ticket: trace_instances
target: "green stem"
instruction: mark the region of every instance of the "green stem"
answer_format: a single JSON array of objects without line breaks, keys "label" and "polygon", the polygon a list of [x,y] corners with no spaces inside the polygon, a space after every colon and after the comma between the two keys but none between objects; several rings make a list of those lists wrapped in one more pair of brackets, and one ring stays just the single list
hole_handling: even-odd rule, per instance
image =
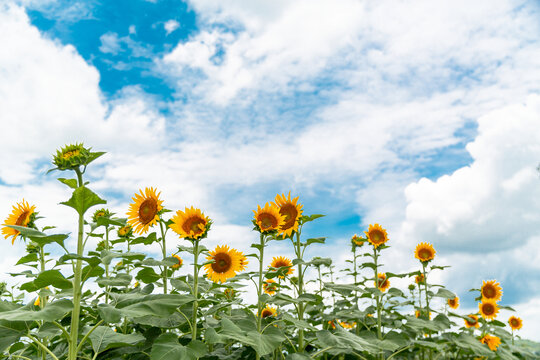
[{"label": "green stem", "polygon": [[[161,234],[162,236],[162,243],[161,245],[162,249],[163,261],[167,256],[166,247],[165,232],[163,228],[163,223],[161,219],[159,221]],[[167,294],[167,266],[164,265],[163,268],[162,276],[163,280],[164,294]]]},{"label": "green stem", "polygon": [[[381,318],[380,295],[376,295],[377,315],[377,335],[379,340],[382,340],[381,322]],[[378,254],[376,249],[374,247],[374,255],[375,269],[374,267],[375,282],[376,288],[379,289],[378,267]]]},{"label": "green stem", "polygon": [[[109,241],[109,229],[108,225],[104,228],[106,229],[105,236],[105,248],[108,252],[110,250]],[[109,300],[109,285],[105,286],[105,303],[108,304]],[[105,273],[107,280],[109,277],[109,264],[105,264]]]},{"label": "green stem", "polygon": [[427,280],[426,267],[425,263],[422,263],[423,267],[424,280],[425,290],[426,309],[427,314],[426,314],[428,319],[430,318],[429,313],[430,308],[429,305],[428,289]]},{"label": "green stem", "polygon": [[199,240],[193,240],[194,246],[194,271],[193,278],[194,276],[193,294],[195,299],[193,304],[192,325],[192,341],[196,340],[197,334],[197,321],[198,299],[198,273],[199,271],[198,266],[199,244]]},{"label": "green stem", "polygon": [[[261,231],[260,237],[259,260],[259,281],[257,289],[257,310],[258,308],[257,317],[257,329],[258,333],[261,333],[262,321],[262,315],[263,305],[261,299],[262,292],[263,286],[263,263],[264,253],[265,241],[264,236]],[[260,356],[257,351],[256,359],[259,360]]]},{"label": "green stem", "polygon": [[[300,230],[296,232],[296,246],[297,258],[299,259],[298,266],[298,297],[301,297],[303,293],[303,278],[302,261],[302,257],[300,237]],[[304,350],[304,329],[300,327],[299,331],[299,335],[298,352],[303,354]],[[301,322],[304,317],[304,304],[301,300],[298,304],[298,318]]]},{"label": "green stem", "polygon": [[27,334],[26,336],[31,340],[38,345],[39,349],[40,348],[50,355],[53,359],[58,360],[59,360],[53,352],[51,351],[37,339],[32,336],[33,335]]}]

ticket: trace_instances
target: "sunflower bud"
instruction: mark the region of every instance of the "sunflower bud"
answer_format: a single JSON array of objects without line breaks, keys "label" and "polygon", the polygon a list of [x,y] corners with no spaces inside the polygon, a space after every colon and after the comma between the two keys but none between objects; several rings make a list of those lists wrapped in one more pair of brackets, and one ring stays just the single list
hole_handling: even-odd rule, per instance
[{"label": "sunflower bud", "polygon": [[97,223],[99,218],[110,218],[112,214],[110,213],[108,209],[103,208],[95,211],[92,217],[92,221],[95,223]]}]

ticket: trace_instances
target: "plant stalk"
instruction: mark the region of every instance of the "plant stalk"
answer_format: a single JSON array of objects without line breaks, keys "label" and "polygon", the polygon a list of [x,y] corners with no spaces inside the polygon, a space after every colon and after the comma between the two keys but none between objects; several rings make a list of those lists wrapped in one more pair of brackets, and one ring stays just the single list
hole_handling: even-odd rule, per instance
[{"label": "plant stalk", "polygon": [[193,275],[194,279],[193,290],[193,294],[195,299],[193,304],[192,325],[192,341],[196,340],[197,334],[197,321],[198,299],[198,275],[199,271],[198,266],[199,244],[199,239],[193,240],[194,248],[193,247],[194,253],[194,271]]}]

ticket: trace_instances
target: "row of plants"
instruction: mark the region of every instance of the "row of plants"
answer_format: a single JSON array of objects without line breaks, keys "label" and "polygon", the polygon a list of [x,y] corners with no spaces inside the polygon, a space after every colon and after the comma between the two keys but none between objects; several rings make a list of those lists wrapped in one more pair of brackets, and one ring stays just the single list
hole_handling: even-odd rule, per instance
[{"label": "row of plants", "polygon": [[[497,317],[499,309],[513,309],[500,304],[502,289],[496,281],[486,281],[477,289],[478,313],[458,314],[459,299],[442,285],[430,282],[432,271],[444,271],[448,266],[434,265],[435,251],[431,244],[421,242],[413,251],[420,264],[418,270],[406,273],[382,272],[382,252],[389,248],[388,234],[380,224],[371,224],[363,236],[352,236],[351,257],[344,268],[336,271],[332,258],[305,258],[306,249],[326,243],[324,237],[306,239],[302,234],[303,228],[324,215],[306,215],[298,198],[283,194],[253,211],[254,242],[244,252],[224,244],[208,250],[205,242],[213,221],[199,209],[191,206],[174,212],[166,208],[156,188],[146,188],[135,194],[124,218],[100,207],[88,216],[89,209],[107,204],[104,199],[91,190],[86,175],[87,166],[105,153],[93,152],[79,143],[59,149],[53,158],[54,170],[73,175],[57,179],[71,189],[71,198],[59,204],[73,208],[77,226],[73,250],[66,243],[71,234],[56,233],[53,225],[44,226],[35,206],[24,200],[14,206],[1,231],[13,244],[20,238],[26,245],[26,253],[16,264],[27,269],[9,274],[19,279],[19,285],[10,289],[4,284],[0,289],[0,349],[5,359],[90,359],[148,359],[157,360],[180,359],[470,359],[478,358],[533,359],[536,355],[515,343],[516,331],[522,327],[522,320],[513,316],[508,321],[511,331]],[[275,241],[288,243],[295,255],[294,260],[281,256],[269,259],[265,252]],[[156,259],[134,249],[143,246],[159,247],[162,255]],[[392,279],[410,279],[407,290],[391,286]],[[250,289],[256,293],[256,303],[247,303],[242,296]],[[89,249],[90,239],[97,239],[97,246]],[[246,271],[249,262],[257,271]],[[175,246],[169,244],[172,236]]]}]

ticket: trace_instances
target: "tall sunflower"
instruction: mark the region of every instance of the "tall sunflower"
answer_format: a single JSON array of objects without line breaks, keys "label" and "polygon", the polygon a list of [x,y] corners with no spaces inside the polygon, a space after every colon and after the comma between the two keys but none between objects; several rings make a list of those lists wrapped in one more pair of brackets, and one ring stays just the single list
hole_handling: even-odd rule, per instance
[{"label": "tall sunflower", "polygon": [[487,334],[479,340],[482,342],[480,343],[488,345],[489,349],[493,351],[496,351],[501,342],[499,337],[496,336],[492,336],[488,334]]},{"label": "tall sunflower", "polygon": [[286,270],[285,276],[280,276],[278,277],[282,279],[286,276],[290,275],[294,272],[293,265],[290,259],[287,258],[282,256],[278,256],[280,257],[274,257],[270,265],[270,267],[272,267],[276,269],[278,269],[282,267],[288,267],[287,272]]},{"label": "tall sunflower", "polygon": [[[377,278],[378,276],[378,289],[383,292],[384,292],[390,287],[390,283],[385,273],[378,273]],[[374,281],[374,282],[377,287],[377,282]]]},{"label": "tall sunflower", "polygon": [[200,238],[205,237],[208,230],[211,224],[211,219],[203,214],[201,210],[192,206],[191,208],[185,208],[185,211],[178,210],[176,214],[171,219],[173,223],[169,225],[170,228],[183,238],[194,240]]},{"label": "tall sunflower", "polygon": [[[4,225],[13,225],[27,227],[32,221],[35,214],[35,205],[30,206],[24,199],[12,207],[12,212],[6,219]],[[16,238],[21,232],[9,227],[5,226],[2,228],[2,232],[7,240],[11,235],[12,239],[12,246]]]},{"label": "tall sunflower", "polygon": [[499,301],[502,297],[502,289],[500,285],[501,284],[495,281],[497,280],[491,280],[489,281],[483,281],[483,284],[481,288],[481,294],[483,299],[490,299],[495,301]]},{"label": "tall sunflower", "polygon": [[479,311],[482,317],[489,320],[494,319],[499,311],[499,308],[495,300],[489,299],[483,299],[479,304]]},{"label": "tall sunflower", "polygon": [[457,309],[459,306],[459,299],[456,295],[456,297],[452,299],[448,299],[447,302],[449,306],[453,309]]},{"label": "tall sunflower", "polygon": [[264,318],[265,318],[277,315],[276,314],[276,308],[272,307],[271,307],[267,305],[264,309],[262,309],[261,313],[261,317]]},{"label": "tall sunflower", "polygon": [[231,249],[227,245],[217,246],[214,251],[210,251],[207,260],[212,260],[214,262],[204,265],[208,278],[217,283],[218,281],[223,283],[228,279],[234,277],[239,270],[241,265],[240,264],[241,257],[235,249]]},{"label": "tall sunflower", "polygon": [[464,318],[465,326],[468,328],[474,327],[475,328],[479,328],[480,325],[478,321],[478,316],[471,314]]},{"label": "tall sunflower", "polygon": [[287,198],[284,194],[277,194],[275,198],[275,206],[279,208],[279,212],[284,218],[284,223],[280,226],[279,231],[284,237],[291,236],[293,231],[298,231],[299,220],[301,216],[303,211],[302,209],[303,205],[299,204],[298,201],[299,197],[296,197],[291,200],[290,191]]},{"label": "tall sunflower", "polygon": [[421,261],[422,262],[426,262],[430,261],[435,258],[434,257],[436,252],[431,244],[427,243],[421,243],[416,246],[415,253],[415,258]]},{"label": "tall sunflower", "polygon": [[159,219],[159,212],[163,209],[162,205],[163,201],[159,199],[160,192],[156,194],[157,189],[147,187],[144,191],[140,188],[140,193],[135,195],[132,199],[134,202],[129,205],[128,213],[127,214],[128,218],[127,223],[131,225],[135,233],[142,234],[146,233],[150,227],[156,224]]},{"label": "tall sunflower", "polygon": [[512,330],[518,330],[522,328],[522,319],[519,318],[514,316],[511,316],[508,321],[509,324]]},{"label": "tall sunflower", "polygon": [[369,225],[368,231],[363,232],[367,235],[367,240],[373,245],[375,249],[379,246],[384,244],[385,243],[389,240],[388,237],[386,230],[382,228],[378,223]]},{"label": "tall sunflower", "polygon": [[266,232],[271,231],[278,230],[285,224],[284,216],[280,214],[278,207],[272,204],[266,203],[263,209],[258,205],[257,211],[254,210],[254,222],[260,232]]}]

